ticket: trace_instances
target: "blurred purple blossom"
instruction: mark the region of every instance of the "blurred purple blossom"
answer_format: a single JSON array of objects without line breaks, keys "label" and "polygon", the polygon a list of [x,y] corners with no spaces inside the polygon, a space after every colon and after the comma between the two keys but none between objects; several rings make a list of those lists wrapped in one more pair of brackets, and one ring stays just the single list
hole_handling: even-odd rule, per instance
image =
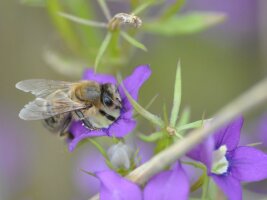
[{"label": "blurred purple blossom", "polygon": [[144,189],[143,192],[139,186],[124,178],[114,172],[110,170],[96,173],[97,176],[101,183],[100,194],[100,198],[104,200],[115,200],[119,199],[138,200],[160,200],[164,199],[173,200],[179,199],[180,200],[184,200],[188,199],[189,191],[190,187],[189,185],[189,181],[185,172],[179,163],[174,169],[158,173],[149,180]]},{"label": "blurred purple blossom", "polygon": [[[227,0],[223,1],[203,0],[198,1],[187,1],[186,6],[185,4],[184,10],[189,11],[195,10],[199,11],[203,11],[222,12],[226,14],[228,18],[228,20],[220,26],[217,27],[216,34],[225,34],[229,36],[229,34],[234,34],[236,39],[240,38],[244,38],[249,35],[254,34],[258,27],[257,23],[258,13],[257,14],[258,8],[258,2],[251,0]],[[217,29],[221,31],[218,33]]]},{"label": "blurred purple blossom", "polygon": [[205,164],[208,170],[208,174],[218,186],[225,194],[229,200],[242,200],[242,194],[241,181],[250,182],[262,180],[267,178],[267,155],[261,151],[251,147],[243,146],[238,146],[240,136],[240,132],[243,124],[243,118],[238,118],[229,124],[225,127],[217,131],[213,136],[208,138],[204,142],[188,153],[189,157]]},{"label": "blurred purple blossom", "polygon": [[[104,171],[109,169],[105,163],[104,157],[94,148],[85,146],[82,150],[78,157],[75,168],[74,174],[75,184],[78,190],[79,196],[75,199],[83,199],[87,198],[92,195],[99,192],[100,184],[98,180],[94,177],[88,175],[80,170],[81,169],[91,172]],[[138,155],[137,156],[141,158],[141,162],[139,164],[146,162],[153,154],[153,145],[142,142],[132,135],[129,135],[126,139],[126,144],[131,148],[136,150],[139,149]]]},{"label": "blurred purple blossom", "polygon": [[33,140],[34,142],[34,136],[27,135],[30,129],[25,128],[20,120],[16,117],[11,116],[10,113],[15,113],[12,109],[15,105],[8,106],[8,103],[2,101],[1,105],[6,105],[1,107],[0,122],[1,131],[0,132],[0,199],[14,199],[20,196],[22,200],[22,198],[26,198],[28,194],[25,194],[25,191],[31,183],[32,179],[32,172],[34,168],[33,163],[34,159],[34,155],[31,153],[35,151]]},{"label": "blurred purple blossom", "polygon": [[[78,143],[85,138],[89,137],[104,136],[108,136],[123,137],[134,129],[136,125],[136,121],[132,117],[133,112],[133,108],[131,104],[128,100],[123,90],[121,84],[118,89],[122,100],[123,107],[121,111],[120,117],[112,124],[107,128],[100,129],[96,130],[89,130],[83,126],[79,120],[71,124],[70,131],[75,138],[69,142],[69,150],[73,151]],[[150,77],[151,71],[149,67],[147,65],[141,66],[135,68],[134,72],[123,80],[123,84],[132,97],[137,101],[138,93],[140,88],[146,80]],[[84,72],[83,79],[86,80],[91,80],[96,81],[103,84],[108,83],[117,84],[116,78],[110,75],[102,74],[95,74],[92,69],[89,69]]]}]

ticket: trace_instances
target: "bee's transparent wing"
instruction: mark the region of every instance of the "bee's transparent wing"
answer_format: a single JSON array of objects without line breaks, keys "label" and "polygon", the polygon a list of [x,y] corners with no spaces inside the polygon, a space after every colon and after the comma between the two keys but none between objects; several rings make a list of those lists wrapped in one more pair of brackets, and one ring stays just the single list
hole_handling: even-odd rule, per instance
[{"label": "bee's transparent wing", "polygon": [[31,80],[27,80],[21,81],[16,84],[16,88],[21,90],[25,92],[30,92],[37,97],[39,97],[43,98],[51,94],[57,90],[61,90],[66,91],[74,84],[70,82],[59,81],[42,79],[29,79]]},{"label": "bee's transparent wing", "polygon": [[86,107],[84,104],[76,102],[69,98],[68,92],[73,83],[58,81],[47,80],[39,79],[32,80],[28,80],[19,82],[16,86],[19,89],[26,92],[30,92],[37,97],[34,101],[27,103],[24,108],[20,111],[19,116],[21,119],[28,120],[36,120],[45,119],[62,113],[69,112],[74,110],[81,109]]}]

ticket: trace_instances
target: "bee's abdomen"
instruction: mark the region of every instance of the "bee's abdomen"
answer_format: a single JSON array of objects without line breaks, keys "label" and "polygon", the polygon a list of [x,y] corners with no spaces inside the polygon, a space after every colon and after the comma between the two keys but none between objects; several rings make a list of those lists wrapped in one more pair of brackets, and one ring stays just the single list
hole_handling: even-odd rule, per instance
[{"label": "bee's abdomen", "polygon": [[64,135],[67,130],[72,119],[72,117],[71,113],[65,113],[63,114],[56,115],[54,116],[43,120],[44,127],[45,126],[50,132],[55,133],[59,133],[60,135]]}]

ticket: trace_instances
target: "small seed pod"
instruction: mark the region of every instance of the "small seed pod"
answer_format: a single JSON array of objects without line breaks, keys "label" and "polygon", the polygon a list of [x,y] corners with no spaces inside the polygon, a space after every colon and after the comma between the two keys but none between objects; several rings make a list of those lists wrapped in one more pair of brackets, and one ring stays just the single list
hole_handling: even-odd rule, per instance
[{"label": "small seed pod", "polygon": [[138,17],[137,16],[125,13],[118,13],[109,21],[108,26],[110,30],[114,30],[120,26],[123,25],[129,25],[134,27],[135,28],[139,28],[142,24],[142,20]]}]

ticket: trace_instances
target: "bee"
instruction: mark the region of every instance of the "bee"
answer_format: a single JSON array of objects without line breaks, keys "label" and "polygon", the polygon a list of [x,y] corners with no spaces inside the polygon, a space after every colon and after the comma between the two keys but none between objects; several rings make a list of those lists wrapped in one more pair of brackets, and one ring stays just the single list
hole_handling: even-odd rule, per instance
[{"label": "bee", "polygon": [[117,14],[110,20],[109,25],[110,29],[113,30],[115,29],[120,25],[128,24],[136,28],[137,28],[141,27],[142,23],[142,20],[138,17],[132,14],[123,13],[119,13]]},{"label": "bee", "polygon": [[121,98],[116,85],[107,83],[104,84],[100,84],[94,81],[69,82],[40,79],[34,79],[30,80],[25,80],[17,83],[15,87],[25,92],[30,92],[36,97],[35,100],[28,103],[24,107],[19,113],[19,117],[24,120],[43,120],[43,124],[52,132],[55,132],[61,135],[66,135],[71,122],[74,120],[80,120],[87,129],[92,130],[110,127],[109,126],[120,116],[122,105]]}]

